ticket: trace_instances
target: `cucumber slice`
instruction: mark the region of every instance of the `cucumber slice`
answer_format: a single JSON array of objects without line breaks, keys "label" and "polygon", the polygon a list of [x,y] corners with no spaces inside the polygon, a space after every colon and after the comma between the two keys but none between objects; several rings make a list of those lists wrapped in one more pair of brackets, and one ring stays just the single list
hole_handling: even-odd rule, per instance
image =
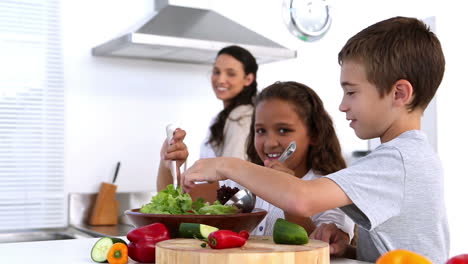
[{"label": "cucumber slice", "polygon": [[278,218],[274,224],[273,233],[273,239],[276,244],[282,244],[297,245],[308,244],[309,240],[306,230],[301,226],[297,224],[290,222],[280,218]]},{"label": "cucumber slice", "polygon": [[125,241],[119,238],[107,237],[101,237],[93,246],[91,252],[91,257],[93,261],[99,263],[103,263],[107,262],[107,255],[109,251],[113,244],[118,243],[122,243],[127,244]]},{"label": "cucumber slice", "polygon": [[200,225],[200,232],[202,237],[207,239],[210,233],[220,230],[217,228],[212,226],[201,224]]},{"label": "cucumber slice", "polygon": [[213,232],[219,230],[218,228],[211,226],[203,224],[193,223],[181,223],[179,227],[179,236],[183,238],[195,238],[204,239],[208,238],[208,235]]}]

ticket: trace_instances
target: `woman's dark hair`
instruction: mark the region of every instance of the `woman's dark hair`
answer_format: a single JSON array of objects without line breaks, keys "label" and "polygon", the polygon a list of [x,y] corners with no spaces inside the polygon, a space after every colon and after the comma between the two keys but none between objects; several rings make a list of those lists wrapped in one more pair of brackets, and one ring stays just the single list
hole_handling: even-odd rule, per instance
[{"label": "woman's dark hair", "polygon": [[[313,142],[313,145],[309,147],[307,161],[307,168],[312,169],[317,173],[321,175],[326,175],[345,168],[346,164],[341,152],[341,149],[338,138],[335,132],[332,120],[326,111],[320,98],[312,89],[305,85],[295,82],[276,82],[261,91],[256,100],[256,106],[263,101],[274,99],[278,99],[290,103],[295,109],[295,111],[302,120],[308,129],[309,136]],[[248,139],[247,154],[250,161],[256,164],[263,166],[263,162],[258,155],[254,145],[255,131],[255,114],[252,119],[252,122]]]},{"label": "woman's dark hair", "polygon": [[254,77],[253,81],[249,86],[245,86],[243,90],[235,97],[230,102],[217,116],[210,128],[210,135],[208,143],[217,148],[222,147],[224,139],[224,133],[223,133],[226,120],[233,109],[241,105],[253,105],[253,101],[257,93],[257,84],[256,77],[258,66],[256,60],[248,50],[238,46],[229,46],[222,49],[218,52],[217,57],[223,54],[229,55],[236,59],[243,65],[243,69],[246,75],[252,73]]}]

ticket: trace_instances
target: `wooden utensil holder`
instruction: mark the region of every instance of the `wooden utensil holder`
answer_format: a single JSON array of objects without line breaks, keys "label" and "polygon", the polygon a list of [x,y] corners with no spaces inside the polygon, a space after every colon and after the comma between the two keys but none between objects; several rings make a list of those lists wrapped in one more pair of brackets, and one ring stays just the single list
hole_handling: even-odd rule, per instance
[{"label": "wooden utensil holder", "polygon": [[101,185],[100,190],[98,194],[92,211],[88,220],[89,225],[116,225],[118,222],[118,202],[115,197],[117,186],[113,184],[103,182]]}]

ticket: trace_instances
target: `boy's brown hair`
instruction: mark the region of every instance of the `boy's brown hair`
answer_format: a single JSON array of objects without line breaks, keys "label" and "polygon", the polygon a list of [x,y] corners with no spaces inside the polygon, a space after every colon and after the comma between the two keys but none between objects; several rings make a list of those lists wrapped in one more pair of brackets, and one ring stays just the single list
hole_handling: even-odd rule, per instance
[{"label": "boy's brown hair", "polygon": [[424,110],[433,98],[443,78],[445,67],[445,61],[440,42],[434,33],[421,21],[415,18],[399,17],[394,17],[369,26],[349,39],[338,55],[338,61],[341,66],[344,61],[352,60],[365,66],[368,81],[376,86],[381,96],[388,94],[396,81],[403,79],[409,81],[413,87],[414,98],[408,107],[410,111],[419,107]]}]

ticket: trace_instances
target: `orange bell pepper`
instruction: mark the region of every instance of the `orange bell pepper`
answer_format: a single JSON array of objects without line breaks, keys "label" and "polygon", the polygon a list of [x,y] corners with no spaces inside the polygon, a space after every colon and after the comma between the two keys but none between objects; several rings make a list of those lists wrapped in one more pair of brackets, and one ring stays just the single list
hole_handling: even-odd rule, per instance
[{"label": "orange bell pepper", "polygon": [[107,261],[111,264],[124,264],[128,263],[128,248],[126,244],[122,243],[116,243],[114,244],[113,244],[109,251],[107,255]]},{"label": "orange bell pepper", "polygon": [[377,260],[376,264],[432,264],[432,262],[427,258],[421,255],[411,251],[402,249],[396,249],[398,250],[393,250],[388,252],[384,254]]}]

